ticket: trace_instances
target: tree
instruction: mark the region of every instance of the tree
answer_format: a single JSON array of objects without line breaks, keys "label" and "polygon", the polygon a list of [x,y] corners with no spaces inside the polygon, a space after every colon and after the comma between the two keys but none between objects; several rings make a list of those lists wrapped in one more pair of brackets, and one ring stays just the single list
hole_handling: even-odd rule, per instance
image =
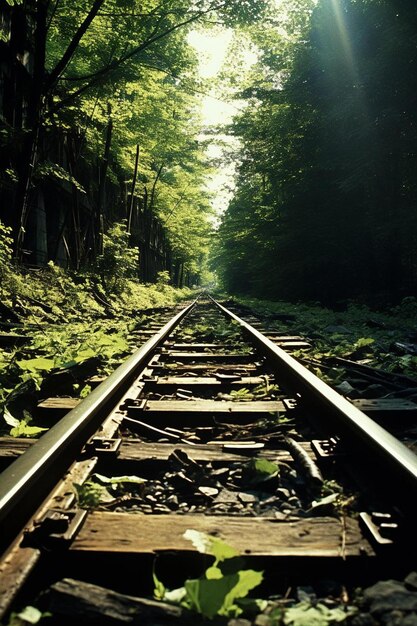
[{"label": "tree", "polygon": [[[46,178],[67,182],[73,197],[72,204],[59,219],[60,236],[75,267],[100,250],[97,231],[102,231],[106,221],[120,216],[126,209],[126,185],[136,175],[135,193],[140,203],[161,219],[172,210],[164,199],[170,197],[177,205],[175,222],[167,220],[169,239],[180,255],[182,263],[201,254],[201,246],[193,247],[193,236],[189,242],[192,251],[186,255],[179,244],[175,244],[175,225],[188,210],[199,210],[199,219],[205,224],[208,204],[205,194],[188,188],[187,172],[195,187],[202,184],[202,161],[195,140],[197,132],[195,102],[191,94],[199,85],[195,75],[196,59],[186,43],[186,35],[192,25],[202,20],[219,20],[226,24],[258,19],[266,0],[239,2],[235,0],[190,0],[185,3],[179,1],[97,0],[93,2],[61,0],[29,0],[21,10],[34,25],[31,45],[35,68],[23,138],[24,146],[14,163],[17,181],[13,222],[17,253],[21,257],[33,188]],[[110,194],[106,181],[119,185],[121,197],[116,202],[119,208],[106,216],[103,208]],[[141,147],[138,168],[134,167],[137,145]],[[62,238],[70,223],[72,227],[71,240]],[[57,157],[54,142],[66,153]],[[206,226],[194,230],[200,238]],[[98,181],[95,170],[99,154]],[[168,190],[168,182],[179,190]]]},{"label": "tree", "polygon": [[[366,299],[397,299],[415,289],[417,279],[415,251],[416,213],[415,159],[416,147],[416,110],[413,105],[417,75],[414,69],[417,61],[413,35],[416,26],[417,12],[411,3],[340,0],[332,2],[321,0],[313,11],[307,2],[295,25],[293,37],[273,30],[253,31],[254,40],[260,48],[260,60],[251,86],[244,93],[250,103],[234,124],[234,131],[241,139],[240,167],[236,194],[220,228],[215,262],[228,285],[236,290],[271,296],[322,300],[327,303],[354,297]],[[251,246],[253,259],[231,252],[231,242],[237,231],[241,249]]]}]

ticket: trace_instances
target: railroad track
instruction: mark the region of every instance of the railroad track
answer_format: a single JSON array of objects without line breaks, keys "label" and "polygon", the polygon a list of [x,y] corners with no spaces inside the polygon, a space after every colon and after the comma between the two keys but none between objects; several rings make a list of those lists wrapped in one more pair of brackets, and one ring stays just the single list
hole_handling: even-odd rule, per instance
[{"label": "railroad track", "polygon": [[85,623],[105,623],[111,613],[121,622],[127,605],[134,607],[136,623],[162,624],[171,619],[180,623],[188,618],[181,608],[151,602],[156,554],[158,575],[172,589],[195,575],[207,561],[196,548],[199,533],[220,539],[264,571],[263,590],[284,596],[288,588],[334,577],[352,586],[376,580],[382,572],[391,577],[405,574],[415,565],[414,512],[417,478],[417,456],[368,416],[313,375],[288,353],[306,343],[298,336],[274,336],[270,338],[209,297],[201,296],[163,325],[149,329],[149,340],[81,403],[70,398],[51,398],[41,404],[45,414],[67,414],[36,442],[12,442],[5,455],[12,461],[0,476],[1,559],[0,564],[0,604],[3,617],[16,607],[39,602],[62,623],[83,617]]}]

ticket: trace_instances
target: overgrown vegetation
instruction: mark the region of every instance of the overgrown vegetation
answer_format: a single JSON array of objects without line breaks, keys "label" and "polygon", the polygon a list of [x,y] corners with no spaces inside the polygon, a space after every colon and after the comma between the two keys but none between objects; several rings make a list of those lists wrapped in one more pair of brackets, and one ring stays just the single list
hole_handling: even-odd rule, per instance
[{"label": "overgrown vegetation", "polygon": [[83,273],[71,273],[51,263],[44,269],[31,270],[15,265],[13,261],[9,230],[0,223],[1,292],[0,313],[0,338],[4,336],[6,345],[0,346],[0,410],[2,417],[0,432],[14,436],[37,436],[45,429],[33,421],[38,399],[52,390],[47,380],[54,380],[53,393],[83,398],[90,392],[90,386],[84,380],[95,374],[107,374],[135,348],[136,340],[132,334],[147,322],[146,310],[172,305],[191,294],[189,289],[175,289],[168,284],[164,273],[155,285],[142,285],[133,275],[133,250],[125,246],[126,231],[123,225],[116,225],[109,235],[111,242],[105,245],[105,251],[98,261],[100,273],[95,265]]},{"label": "overgrown vegetation", "polygon": [[[317,303],[293,303],[282,301],[271,301],[241,297],[228,301],[249,306],[252,311],[261,315],[269,329],[284,334],[293,334],[300,335],[311,342],[311,349],[292,352],[297,358],[315,363],[315,372],[326,380],[329,376],[328,370],[320,370],[320,364],[335,356],[395,373],[403,374],[415,378],[417,374],[417,350],[416,346],[415,321],[417,313],[417,299],[413,297],[404,298],[401,303],[394,306],[377,309],[372,309],[365,305],[352,302],[340,310],[329,309]],[[343,366],[334,367],[329,380],[335,381],[336,375],[343,376]]]},{"label": "overgrown vegetation", "polygon": [[223,320],[213,322],[211,318],[206,319],[204,315],[201,315],[198,322],[189,325],[185,322],[179,329],[180,335],[186,339],[193,340],[203,339],[208,342],[213,341],[221,341],[226,344],[230,343],[234,345],[243,339],[242,338],[239,324],[235,321]]}]

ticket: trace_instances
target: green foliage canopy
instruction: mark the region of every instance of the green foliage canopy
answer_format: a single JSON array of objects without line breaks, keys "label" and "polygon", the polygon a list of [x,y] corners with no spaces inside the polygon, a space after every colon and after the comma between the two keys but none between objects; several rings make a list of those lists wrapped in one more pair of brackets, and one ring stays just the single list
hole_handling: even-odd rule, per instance
[{"label": "green foliage canopy", "polygon": [[255,25],[247,30],[259,51],[259,60],[239,97],[246,97],[247,106],[234,122],[232,132],[240,138],[239,167],[236,191],[220,227],[212,261],[227,288],[236,292],[268,296],[319,300],[329,303],[353,297],[384,302],[388,298],[395,300],[414,292],[417,282],[416,231],[416,108],[410,105],[417,86],[415,37],[416,15],[414,3],[370,2],[363,0],[340,0],[336,2],[300,0],[296,3],[281,2],[282,13],[276,12],[261,26]]}]

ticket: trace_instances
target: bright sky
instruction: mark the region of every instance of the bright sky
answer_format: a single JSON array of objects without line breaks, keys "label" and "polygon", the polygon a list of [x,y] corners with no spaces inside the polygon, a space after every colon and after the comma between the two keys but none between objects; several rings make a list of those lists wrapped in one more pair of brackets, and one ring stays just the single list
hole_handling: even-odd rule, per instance
[{"label": "bright sky", "polygon": [[[233,35],[232,29],[225,29],[221,32],[216,34],[204,33],[193,31],[188,35],[188,43],[195,48],[199,59],[199,72],[202,78],[214,78],[220,71],[227,52],[228,47],[231,42]],[[236,111],[236,108],[226,103],[207,96],[203,96],[202,108],[204,121],[208,125],[230,122],[233,115]]]},{"label": "bright sky", "polygon": [[200,62],[202,66],[199,71],[202,77],[213,77],[220,71],[227,49],[232,40],[233,34],[233,30],[224,28],[221,32],[208,32],[204,33],[200,31],[191,31],[188,36],[188,43],[196,49],[200,57]]},{"label": "bright sky", "polygon": [[[232,29],[224,29],[220,32],[205,32],[193,31],[188,34],[188,43],[196,49],[200,64],[199,71],[202,78],[213,78],[220,72],[227,53],[228,47],[232,40],[233,34]],[[209,178],[207,185],[209,189],[215,192],[213,203],[216,213],[220,213],[225,210],[231,197],[235,170],[233,165],[224,166],[214,175]],[[237,103],[230,104],[209,96],[202,96],[202,110],[203,120],[206,127],[221,124],[231,123],[233,115],[237,113]],[[208,148],[208,154],[210,158],[219,158],[222,153],[222,149],[215,140]],[[237,140],[222,134],[221,141],[232,146],[232,142]],[[253,63],[255,59],[253,53],[248,52],[246,62],[248,66]]]}]

